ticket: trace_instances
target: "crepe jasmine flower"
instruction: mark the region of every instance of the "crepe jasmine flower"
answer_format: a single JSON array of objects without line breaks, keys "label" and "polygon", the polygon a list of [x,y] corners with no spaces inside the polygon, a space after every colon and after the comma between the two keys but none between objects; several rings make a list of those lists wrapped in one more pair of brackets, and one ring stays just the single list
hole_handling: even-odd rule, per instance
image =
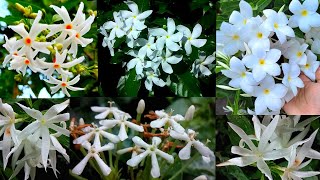
[{"label": "crepe jasmine flower", "polygon": [[133,69],[135,67],[136,74],[138,75],[142,75],[143,73],[143,69],[145,66],[146,68],[148,64],[145,61],[145,54],[144,56],[142,51],[139,51],[131,50],[126,54],[133,56],[134,58],[129,61],[127,65],[128,70]]},{"label": "crepe jasmine flower", "polygon": [[99,125],[100,124],[108,129],[112,128],[117,125],[121,127],[120,128],[118,136],[121,141],[123,141],[128,138],[127,132],[126,131],[126,127],[128,127],[136,131],[140,132],[144,132],[143,126],[135,124],[135,123],[128,121],[128,117],[125,115],[123,115],[119,118],[121,119],[108,119],[99,121]]},{"label": "crepe jasmine flower", "polygon": [[80,74],[75,77],[71,80],[68,80],[68,76],[63,74],[62,75],[62,80],[60,80],[56,79],[51,76],[50,75],[49,80],[45,79],[44,81],[50,84],[56,85],[51,87],[50,86],[51,92],[52,95],[61,89],[65,95],[67,95],[69,98],[70,96],[68,89],[72,91],[80,91],[85,89],[86,88],[82,88],[71,86],[79,82],[80,78]]},{"label": "crepe jasmine flower", "polygon": [[273,149],[269,142],[268,142],[274,133],[278,123],[279,116],[276,116],[271,122],[265,129],[262,134],[257,146],[252,142],[250,138],[242,129],[237,126],[233,124],[228,122],[229,126],[239,135],[244,142],[248,145],[249,149],[243,147],[237,146],[232,146],[231,151],[233,154],[237,154],[243,156],[234,158],[222,163],[221,163],[216,166],[220,166],[235,165],[241,167],[247,166],[254,163],[257,163],[257,167],[269,180],[273,179],[269,168],[265,161],[268,160],[274,160],[282,158],[288,156],[291,150],[291,148],[286,149],[274,150]]},{"label": "crepe jasmine flower", "polygon": [[167,74],[172,74],[173,72],[173,68],[172,70],[171,64],[177,64],[182,60],[183,56],[181,55],[172,55],[172,52],[168,49],[165,50],[167,51],[162,51],[162,55],[154,59],[152,59],[156,62],[157,70],[158,68],[158,67],[161,63],[161,66],[164,72],[169,73]]},{"label": "crepe jasmine flower", "polygon": [[147,55],[151,60],[154,59],[155,56],[157,51],[156,50],[156,43],[153,41],[155,41],[155,37],[151,36],[149,36],[148,40],[141,38],[140,37],[137,41],[137,43],[139,46],[143,46],[139,49],[139,53],[141,53],[141,55]]},{"label": "crepe jasmine flower", "polygon": [[111,28],[111,31],[109,35],[109,40],[111,40],[115,39],[115,37],[121,38],[122,37],[126,34],[124,30],[123,31],[124,26],[125,26],[123,21],[121,20],[119,16],[120,14],[116,12],[113,12],[113,16],[115,21],[109,21],[104,24],[103,23],[103,28],[107,30],[110,30]]},{"label": "crepe jasmine flower", "polygon": [[18,137],[19,139],[23,139],[27,137],[31,134],[35,133],[35,134],[39,133],[39,135],[42,139],[41,152],[41,157],[42,163],[45,168],[47,167],[48,153],[49,155],[50,145],[50,134],[49,129],[55,130],[55,131],[67,136],[69,136],[69,132],[68,130],[56,125],[55,123],[66,121],[70,119],[70,117],[69,113],[59,114],[61,112],[68,107],[69,103],[69,99],[64,102],[53,106],[44,114],[41,113],[43,112],[33,109],[29,108],[23,105],[18,103],[19,106],[30,116],[36,120],[30,124],[22,130]]},{"label": "crepe jasmine flower", "polygon": [[165,44],[167,48],[172,51],[178,51],[180,48],[180,46],[176,43],[180,42],[183,36],[184,35],[180,32],[175,33],[176,29],[176,26],[174,21],[172,18],[168,18],[167,21],[167,31],[161,28],[157,28],[149,29],[149,31],[150,35],[159,37],[156,42],[157,48],[160,52],[164,47]]},{"label": "crepe jasmine flower", "polygon": [[141,13],[139,11],[138,7],[136,3],[132,1],[125,1],[131,11],[123,10],[120,11],[121,16],[125,19],[125,22],[126,26],[133,27],[141,31],[143,29],[147,27],[144,24],[144,20],[148,17],[150,16],[153,11],[152,10],[148,10]]},{"label": "crepe jasmine flower", "polygon": [[158,117],[158,119],[154,120],[150,123],[150,126],[153,128],[160,128],[166,126],[164,125],[168,125],[174,129],[172,130],[178,131],[176,132],[181,133],[185,132],[185,129],[177,122],[179,121],[183,121],[185,120],[183,116],[179,114],[174,115],[173,116],[171,111],[169,114],[167,113],[163,110],[158,110],[154,112]]},{"label": "crepe jasmine flower", "polygon": [[9,61],[13,59],[15,56],[19,56],[18,47],[19,49],[18,45],[17,38],[15,37],[8,39],[9,38],[5,35],[4,34],[5,44],[3,44],[3,46],[9,53],[10,54],[6,55],[2,64],[3,67],[5,67]]},{"label": "crepe jasmine flower", "polygon": [[184,148],[182,148],[179,152],[179,158],[183,160],[185,160],[190,159],[191,149],[192,146],[194,146],[202,156],[209,158],[213,153],[212,151],[201,142],[200,141],[195,139],[196,135],[196,132],[190,129],[188,129],[187,132],[181,133],[179,133],[173,130],[170,131],[170,136],[175,139],[181,140],[187,142],[187,143]]},{"label": "crepe jasmine flower", "polygon": [[102,136],[107,139],[113,143],[118,143],[119,141],[119,140],[118,136],[115,135],[105,131],[108,128],[103,126],[99,127],[96,127],[94,124],[94,127],[86,127],[86,134],[83,135],[74,140],[73,141],[74,144],[81,144],[85,142],[85,141],[89,141],[90,142],[94,137],[94,141],[101,145],[100,140],[100,136]]},{"label": "crepe jasmine flower", "polygon": [[293,41],[293,43],[289,47],[284,54],[284,55],[288,60],[289,58],[289,63],[295,63],[301,65],[305,65],[307,60],[307,56],[306,56],[305,52],[307,49],[308,45],[304,43],[305,44],[299,45],[301,44],[297,41]]},{"label": "crepe jasmine flower", "polygon": [[161,143],[161,139],[158,137],[153,137],[152,140],[152,144],[150,145],[143,141],[140,137],[136,136],[132,138],[132,141],[137,145],[144,148],[146,150],[145,151],[138,155],[132,158],[127,161],[127,165],[131,166],[132,167],[136,167],[147,155],[151,156],[151,166],[152,166],[151,170],[151,174],[153,178],[158,178],[160,175],[160,170],[157,158],[157,154],[172,164],[174,161],[174,160],[173,156],[166,153],[158,149],[159,144]]},{"label": "crepe jasmine flower", "polygon": [[56,50],[55,58],[54,58],[52,63],[47,62],[40,60],[37,61],[38,64],[42,70],[42,73],[46,75],[48,77],[52,76],[52,75],[55,71],[62,75],[72,75],[72,73],[66,70],[64,70],[64,68],[67,69],[72,67],[84,61],[84,56],[81,57],[73,60],[69,62],[64,63],[64,61],[68,58],[66,57],[68,52],[67,50],[64,50],[61,54]]},{"label": "crepe jasmine flower", "polygon": [[277,49],[272,49],[268,51],[267,52],[259,48],[253,48],[252,50],[252,54],[244,57],[242,61],[243,61],[247,68],[252,68],[252,70],[253,78],[258,82],[259,82],[267,76],[267,74],[271,75],[272,76],[276,76],[280,75],[281,71],[280,67],[277,63],[281,56],[281,51]]},{"label": "crepe jasmine flower", "polygon": [[95,112],[98,112],[99,114],[95,116],[95,119],[105,119],[109,116],[108,115],[112,114],[115,120],[116,119],[120,119],[123,114],[128,118],[131,118],[131,116],[127,113],[118,109],[117,107],[112,107],[112,103],[115,103],[111,101],[107,102],[110,103],[110,107],[103,107],[95,106],[91,107],[91,110]]},{"label": "crepe jasmine flower", "polygon": [[85,167],[89,160],[89,159],[93,157],[96,161],[98,165],[104,176],[108,176],[110,174],[111,170],[111,168],[101,159],[99,154],[105,152],[103,151],[108,151],[114,149],[114,144],[112,143],[108,143],[108,144],[101,147],[92,145],[88,142],[84,142],[81,146],[88,150],[88,152],[86,156],[72,169],[72,173],[79,175],[82,173]]},{"label": "crepe jasmine flower", "polygon": [[300,69],[298,65],[294,63],[289,63],[291,64],[286,63],[282,63],[282,68],[284,75],[282,82],[284,85],[291,89],[295,97],[297,95],[298,91],[297,87],[302,88],[304,87],[303,81],[299,78],[300,73]]},{"label": "crepe jasmine flower", "polygon": [[306,51],[307,55],[307,60],[305,65],[300,65],[300,68],[303,73],[309,78],[313,81],[315,81],[316,77],[315,76],[316,72],[319,67],[319,61],[317,61],[317,57],[312,51],[308,50]]},{"label": "crepe jasmine flower", "polygon": [[221,25],[220,30],[216,32],[217,43],[223,44],[223,52],[227,55],[231,56],[235,54],[240,50],[241,51],[245,51],[244,40],[244,36],[245,32],[244,31],[240,29],[235,27],[235,26],[225,22],[224,21]]},{"label": "crepe jasmine flower", "polygon": [[277,12],[271,9],[267,9],[263,11],[264,15],[268,18],[264,21],[263,25],[266,29],[266,30],[275,32],[275,33],[279,40],[282,45],[286,40],[286,37],[295,37],[295,34],[292,28],[288,26],[288,20],[286,16],[283,12]]},{"label": "crepe jasmine flower", "polygon": [[299,25],[299,29],[306,34],[309,30],[310,32],[311,27],[319,27],[320,25],[320,16],[317,12],[317,11],[319,4],[318,0],[307,0],[302,3],[304,4],[302,4],[297,0],[292,0],[289,5],[289,10],[294,14],[290,17],[289,24],[292,28],[298,27]]},{"label": "crepe jasmine flower", "polygon": [[286,94],[288,90],[284,85],[279,83],[275,84],[275,83],[274,79],[270,76],[266,76],[261,82],[259,86],[256,86],[254,92],[254,96],[257,97],[255,101],[255,112],[260,115],[268,109],[272,110],[273,111],[280,111],[280,110],[283,105],[283,101],[281,100]]},{"label": "crepe jasmine flower", "polygon": [[164,87],[166,84],[163,80],[159,78],[159,75],[152,71],[147,71],[146,73],[146,77],[147,77],[144,84],[145,84],[146,89],[150,91],[152,91],[153,84],[154,84],[160,87]]},{"label": "crepe jasmine flower", "polygon": [[202,30],[202,26],[200,24],[196,24],[196,25],[193,29],[192,34],[191,31],[186,27],[181,25],[177,26],[177,30],[181,32],[184,36],[186,39],[184,47],[187,55],[189,55],[192,53],[192,49],[191,45],[195,46],[195,47],[199,48],[205,45],[207,41],[206,39],[197,39],[201,34]]},{"label": "crepe jasmine flower", "polygon": [[235,88],[241,88],[245,93],[250,94],[253,92],[255,86],[259,84],[254,80],[252,73],[247,71],[242,61],[239,59],[235,57],[232,57],[230,61],[230,70],[223,70],[221,71],[224,76],[231,78],[231,80],[229,83],[229,85]]},{"label": "crepe jasmine flower", "polygon": [[111,56],[114,56],[114,43],[117,41],[113,39],[114,40],[110,40],[109,37],[109,36],[104,28],[101,25],[100,29],[100,33],[103,35],[104,35],[103,41],[102,44],[103,47],[108,47]]},{"label": "crepe jasmine flower", "polygon": [[133,25],[132,27],[127,26],[123,28],[125,29],[124,30],[126,33],[126,40],[128,47],[133,48],[134,46],[135,40],[139,37],[141,30],[137,30]]},{"label": "crepe jasmine flower", "polygon": [[29,32],[27,32],[25,28],[23,23],[15,26],[11,25],[7,27],[11,29],[17,33],[22,37],[21,39],[17,41],[17,45],[18,49],[21,48],[18,53],[25,54],[30,54],[34,51],[33,50],[42,52],[46,54],[50,54],[50,51],[46,48],[52,44],[51,42],[40,42],[36,41],[36,37],[37,37],[39,33],[47,28],[47,25],[43,24],[40,24],[39,22],[42,16],[42,12],[38,11],[37,15],[31,27]]},{"label": "crepe jasmine flower", "polygon": [[[17,55],[13,55],[13,60],[12,60],[8,69],[11,70],[15,70],[19,73],[22,73],[23,77],[26,74],[27,70],[28,67],[32,72],[37,72],[41,70],[38,67],[37,61],[41,61],[38,58],[34,59],[36,57],[37,53],[36,51],[33,51],[25,55],[21,56]],[[46,58],[42,58],[43,61]]]},{"label": "crepe jasmine flower", "polygon": [[243,38],[248,39],[248,46],[252,49],[258,47],[266,51],[270,50],[270,41],[269,36],[271,32],[263,27],[260,22],[261,21],[262,23],[262,18],[258,23],[254,21],[249,23],[248,24],[250,30],[247,31],[250,31],[243,36],[245,37]]},{"label": "crepe jasmine flower", "polygon": [[196,59],[192,66],[192,68],[191,73],[192,71],[197,79],[200,73],[200,76],[208,76],[212,74],[213,73],[209,70],[209,66],[212,65],[214,60],[215,60],[215,56],[214,55],[210,55],[206,57],[207,56],[201,55],[199,55],[199,59]]},{"label": "crepe jasmine flower", "polygon": [[139,146],[135,145],[135,146],[122,149],[117,151],[117,154],[121,155],[129,152],[132,152],[131,158],[132,158],[146,151]]},{"label": "crepe jasmine flower", "polygon": [[245,26],[252,17],[253,15],[253,13],[251,5],[245,1],[240,1],[239,6],[240,8],[240,12],[236,11],[233,11],[229,18],[229,22],[232,24],[236,25],[237,27],[241,27]]}]

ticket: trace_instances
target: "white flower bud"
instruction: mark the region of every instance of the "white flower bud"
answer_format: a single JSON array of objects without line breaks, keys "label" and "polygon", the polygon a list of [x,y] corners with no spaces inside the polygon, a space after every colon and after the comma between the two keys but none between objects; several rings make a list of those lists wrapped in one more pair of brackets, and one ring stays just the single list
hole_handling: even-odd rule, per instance
[{"label": "white flower bud", "polygon": [[185,120],[192,120],[194,115],[195,110],[195,106],[193,105],[191,105],[188,109],[185,115]]},{"label": "white flower bud", "polygon": [[137,112],[138,114],[142,114],[145,109],[145,101],[142,99],[141,99],[138,104],[137,108]]},{"label": "white flower bud", "polygon": [[80,118],[79,121],[79,125],[84,125],[85,123],[83,118]]},{"label": "white flower bud", "polygon": [[207,177],[205,175],[202,175],[197,177],[193,180],[207,180]]}]

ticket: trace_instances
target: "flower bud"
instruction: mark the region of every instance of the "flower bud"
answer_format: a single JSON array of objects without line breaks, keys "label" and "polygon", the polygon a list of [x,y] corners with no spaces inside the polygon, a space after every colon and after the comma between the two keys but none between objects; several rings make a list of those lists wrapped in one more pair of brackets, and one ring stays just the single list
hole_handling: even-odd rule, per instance
[{"label": "flower bud", "polygon": [[145,101],[142,99],[141,99],[138,104],[137,111],[138,114],[142,114],[145,109]]},{"label": "flower bud", "polygon": [[192,120],[194,115],[195,110],[195,106],[193,105],[191,105],[188,109],[185,115],[185,120]]},{"label": "flower bud", "polygon": [[23,12],[25,11],[25,9],[21,4],[17,3],[15,3],[15,6],[18,11]]},{"label": "flower bud", "polygon": [[85,123],[83,118],[80,118],[79,121],[79,125],[84,125]]},{"label": "flower bud", "polygon": [[29,16],[29,18],[35,19],[37,15],[37,13],[31,13]]},{"label": "flower bud", "polygon": [[21,82],[23,79],[23,78],[22,74],[18,74],[14,76],[14,80],[17,82]]},{"label": "flower bud", "polygon": [[58,43],[54,45],[57,49],[57,50],[61,50],[63,48],[63,44],[59,43]]}]

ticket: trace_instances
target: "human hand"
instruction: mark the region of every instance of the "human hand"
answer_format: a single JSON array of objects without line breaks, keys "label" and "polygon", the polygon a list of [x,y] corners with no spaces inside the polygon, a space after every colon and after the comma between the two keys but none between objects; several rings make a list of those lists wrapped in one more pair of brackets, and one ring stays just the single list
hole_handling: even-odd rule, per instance
[{"label": "human hand", "polygon": [[316,72],[316,81],[318,82],[314,82],[302,73],[301,73],[300,77],[301,79],[304,83],[304,88],[298,90],[298,94],[292,100],[285,104],[283,108],[286,113],[290,115],[311,115],[320,114],[320,68],[318,68]]}]

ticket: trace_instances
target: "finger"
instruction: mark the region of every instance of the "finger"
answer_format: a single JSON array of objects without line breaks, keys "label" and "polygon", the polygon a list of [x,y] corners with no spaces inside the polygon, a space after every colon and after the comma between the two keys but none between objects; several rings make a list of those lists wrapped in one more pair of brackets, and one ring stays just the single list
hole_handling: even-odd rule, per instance
[{"label": "finger", "polygon": [[311,82],[311,78],[310,80],[302,71],[300,75],[301,76],[299,76],[304,83],[309,82]]},{"label": "finger", "polygon": [[320,66],[317,70],[315,76],[316,74],[316,79],[318,83],[320,80]]}]

